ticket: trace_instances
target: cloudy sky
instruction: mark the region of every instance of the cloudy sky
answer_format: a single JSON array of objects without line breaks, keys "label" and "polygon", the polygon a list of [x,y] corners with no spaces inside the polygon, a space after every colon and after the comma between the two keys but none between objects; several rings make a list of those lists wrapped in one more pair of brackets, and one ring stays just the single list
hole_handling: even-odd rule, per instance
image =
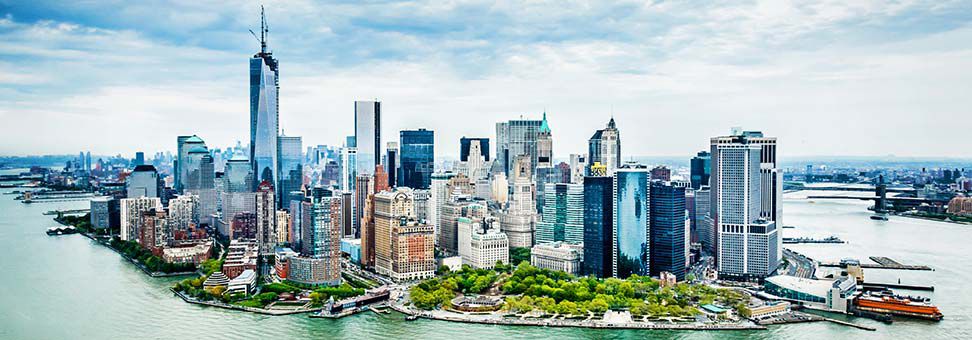
[{"label": "cloudy sky", "polygon": [[[972,1],[814,1],[805,3],[728,1],[548,2],[435,1],[425,2],[360,2],[265,1],[270,28],[270,47],[281,62],[280,124],[286,134],[304,136],[304,144],[338,144],[353,131],[353,101],[377,98],[383,102],[385,141],[397,140],[398,130],[425,127],[435,130],[437,155],[457,155],[459,136],[494,136],[496,121],[525,117],[538,119],[545,109],[554,135],[555,156],[585,151],[588,137],[614,114],[621,130],[625,156],[687,156],[707,146],[708,137],[726,133],[735,125],[780,137],[784,156],[835,155],[972,156]],[[248,139],[248,59],[260,46],[247,30],[259,27],[259,1],[0,1],[0,155],[74,153],[82,149],[105,155],[174,150],[176,135],[196,133],[218,148]]]}]

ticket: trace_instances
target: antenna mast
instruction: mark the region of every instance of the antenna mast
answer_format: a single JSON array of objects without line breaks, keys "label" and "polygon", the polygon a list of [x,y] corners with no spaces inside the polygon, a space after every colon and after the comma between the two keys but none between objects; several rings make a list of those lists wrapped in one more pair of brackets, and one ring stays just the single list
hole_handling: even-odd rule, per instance
[{"label": "antenna mast", "polygon": [[261,47],[261,52],[266,55],[266,49],[267,45],[266,40],[266,36],[269,31],[268,25],[266,23],[264,6],[261,4],[261,33],[260,37]]}]

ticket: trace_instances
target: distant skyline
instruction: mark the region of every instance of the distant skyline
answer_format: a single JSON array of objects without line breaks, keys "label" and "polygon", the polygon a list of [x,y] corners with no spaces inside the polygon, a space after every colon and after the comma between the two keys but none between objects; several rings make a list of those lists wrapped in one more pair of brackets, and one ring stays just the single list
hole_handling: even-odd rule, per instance
[{"label": "distant skyline", "polygon": [[[845,2],[714,4],[707,2],[538,3],[497,5],[491,2],[335,3],[266,1],[270,48],[280,61],[280,127],[287,135],[303,137],[304,145],[339,145],[354,132],[354,100],[381,100],[384,142],[397,141],[399,130],[423,128],[435,130],[436,155],[458,158],[460,136],[495,138],[495,122],[520,118],[538,119],[545,110],[552,130],[555,158],[586,152],[588,138],[614,115],[620,130],[624,156],[692,157],[697,151],[708,149],[708,139],[738,126],[779,138],[781,157],[833,156],[968,157],[972,111],[972,3],[941,1],[895,3]],[[0,0],[0,155],[75,154],[81,150],[110,155],[175,150],[176,135],[197,134],[211,146],[220,148],[249,140],[248,60],[260,47],[247,30],[259,27],[260,2],[197,3],[192,1],[74,3]]]}]

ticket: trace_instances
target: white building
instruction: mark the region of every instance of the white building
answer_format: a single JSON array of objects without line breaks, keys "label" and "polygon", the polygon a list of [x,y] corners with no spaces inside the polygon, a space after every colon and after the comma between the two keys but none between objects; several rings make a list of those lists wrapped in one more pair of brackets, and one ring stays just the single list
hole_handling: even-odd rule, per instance
[{"label": "white building", "polygon": [[505,264],[509,263],[509,241],[507,235],[498,229],[498,221],[494,218],[487,218],[483,220],[475,220],[463,217],[459,219],[458,230],[458,247],[462,263],[478,269],[492,269],[498,261]]},{"label": "white building", "polygon": [[573,245],[560,242],[540,244],[533,247],[531,251],[531,265],[539,268],[557,271],[563,271],[574,275],[578,275],[581,269],[582,249],[580,245]]},{"label": "white building", "polygon": [[242,293],[245,295],[249,295],[256,288],[257,277],[256,273],[252,270],[247,269],[235,278],[229,281],[226,293],[233,294],[238,293]]},{"label": "white building", "polygon": [[154,209],[159,210],[163,209],[160,198],[156,197],[140,197],[136,198],[126,198],[120,200],[120,233],[119,237],[124,241],[137,241],[138,228],[141,224],[141,219],[143,214]]},{"label": "white building", "polygon": [[711,138],[712,162],[711,188],[713,216],[716,233],[717,262],[720,274],[741,277],[765,277],[772,273],[779,264],[780,246],[776,222],[765,217],[776,214],[764,211],[763,192],[764,188],[761,171],[761,156],[764,151],[759,143],[751,143],[747,134]]}]

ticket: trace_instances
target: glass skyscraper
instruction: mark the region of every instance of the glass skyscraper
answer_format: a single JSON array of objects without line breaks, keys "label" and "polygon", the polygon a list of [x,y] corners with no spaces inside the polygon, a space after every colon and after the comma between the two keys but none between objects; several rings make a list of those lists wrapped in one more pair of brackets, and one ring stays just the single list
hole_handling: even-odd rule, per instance
[{"label": "glass skyscraper", "polygon": [[626,278],[634,274],[648,276],[649,253],[648,234],[648,185],[650,173],[645,166],[629,166],[617,169],[614,175],[614,240],[613,244],[614,250],[614,277]]},{"label": "glass skyscraper", "polygon": [[545,193],[546,198],[541,221],[537,224],[536,237],[536,244],[556,242],[560,241],[575,244],[583,244],[584,198],[584,186],[579,184],[555,183],[547,183]]},{"label": "glass skyscraper", "polygon": [[355,101],[355,146],[357,150],[356,169],[358,175],[373,175],[375,167],[381,162],[381,111],[380,109],[381,103],[376,101]]},{"label": "glass skyscraper", "polygon": [[283,206],[295,198],[294,192],[299,191],[303,182],[302,145],[302,141],[301,137],[287,136],[280,136],[278,140],[280,179],[276,189],[278,206]]},{"label": "glass skyscraper", "polygon": [[614,233],[613,222],[613,181],[612,177],[590,176],[583,179],[584,208],[583,213],[584,225],[583,246],[584,252],[583,266],[585,275],[593,275],[597,277],[610,277],[613,272],[613,265],[612,246]]},{"label": "glass skyscraper", "polygon": [[650,219],[649,234],[650,246],[650,276],[658,276],[663,271],[672,273],[676,276],[678,281],[684,280],[687,251],[685,230],[687,221],[685,187],[671,182],[657,181],[652,181],[650,185],[649,213]]},{"label": "glass skyscraper", "polygon": [[401,181],[398,185],[416,189],[429,189],[431,182],[431,175],[434,171],[434,131],[423,129],[417,130],[404,130],[400,132],[401,164]]},{"label": "glass skyscraper", "polygon": [[518,155],[528,155],[531,162],[530,166],[531,170],[536,169],[538,158],[538,147],[537,140],[543,120],[513,120],[506,122],[501,122],[497,123],[496,128],[497,143],[496,148],[496,161],[499,161],[508,177],[515,165],[514,161]]},{"label": "glass skyscraper", "polygon": [[703,186],[708,186],[711,172],[711,156],[709,152],[705,151],[700,151],[697,155],[691,159],[690,168],[691,170],[690,177],[692,188],[697,190]]},{"label": "glass skyscraper", "polygon": [[254,191],[258,183],[265,180],[274,183],[278,183],[278,154],[279,112],[278,108],[279,100],[279,85],[278,62],[266,48],[266,42],[261,41],[261,51],[253,56],[250,60],[250,156],[254,172],[255,179],[252,184]]}]

